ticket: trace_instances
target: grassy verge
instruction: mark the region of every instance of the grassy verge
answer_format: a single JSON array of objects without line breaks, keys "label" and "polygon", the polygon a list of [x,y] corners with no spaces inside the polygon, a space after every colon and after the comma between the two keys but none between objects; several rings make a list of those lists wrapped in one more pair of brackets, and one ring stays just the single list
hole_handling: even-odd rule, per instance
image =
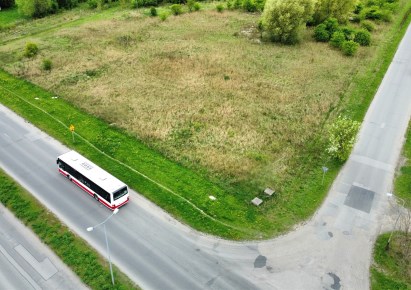
[{"label": "grassy verge", "polygon": [[403,199],[405,204],[409,207],[411,204],[411,126],[409,126],[407,131],[406,140],[403,149],[402,155],[404,159],[404,162],[400,168],[394,184],[395,191],[395,195]]},{"label": "grassy verge", "polygon": [[[396,232],[390,243],[390,248],[387,252],[386,247],[390,234],[390,232],[379,236],[375,244],[374,251],[374,262],[371,268],[371,290],[386,290],[388,289],[403,290],[411,289],[411,264],[410,245],[411,241],[409,233],[407,237],[403,232]],[[406,244],[403,243],[408,243],[408,254]]]},{"label": "grassy verge", "polygon": [[13,8],[4,9],[0,10],[0,32],[4,30],[4,31],[14,27],[19,23],[23,22],[26,19],[18,13],[17,7],[11,7]]},{"label": "grassy verge", "polygon": [[113,272],[116,283],[113,287],[111,283],[111,276],[107,262],[81,238],[77,236],[64,225],[51,213],[46,209],[31,195],[19,186],[8,176],[2,171],[0,171],[0,201],[18,218],[27,226],[32,229],[35,234],[58,255],[63,262],[70,267],[75,274],[87,285],[92,289],[137,289],[139,288],[114,266]]}]

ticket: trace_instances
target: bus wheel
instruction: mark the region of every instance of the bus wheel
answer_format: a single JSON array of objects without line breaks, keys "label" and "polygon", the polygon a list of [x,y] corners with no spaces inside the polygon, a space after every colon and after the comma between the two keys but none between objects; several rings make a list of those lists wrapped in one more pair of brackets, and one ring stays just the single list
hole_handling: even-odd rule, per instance
[{"label": "bus wheel", "polygon": [[99,200],[96,194],[93,195],[95,196],[93,196],[96,201],[100,201]]}]

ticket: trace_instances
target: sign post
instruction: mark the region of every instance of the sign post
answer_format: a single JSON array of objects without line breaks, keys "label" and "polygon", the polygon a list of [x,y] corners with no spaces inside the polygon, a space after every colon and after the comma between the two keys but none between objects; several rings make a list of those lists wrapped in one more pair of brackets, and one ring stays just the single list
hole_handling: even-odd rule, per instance
[{"label": "sign post", "polygon": [[327,167],[323,166],[322,168],[323,174],[322,179],[322,183],[323,185],[324,177],[325,173],[329,170]]},{"label": "sign post", "polygon": [[72,139],[74,144],[74,132],[75,128],[73,124],[71,124],[69,128],[72,134]]}]

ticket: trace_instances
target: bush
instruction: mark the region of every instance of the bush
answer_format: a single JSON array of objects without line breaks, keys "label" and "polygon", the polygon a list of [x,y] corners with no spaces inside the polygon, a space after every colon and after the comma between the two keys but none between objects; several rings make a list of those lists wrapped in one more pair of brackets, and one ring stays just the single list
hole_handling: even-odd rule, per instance
[{"label": "bush", "polygon": [[[192,12],[194,8],[194,5],[195,1],[193,0],[188,0],[187,3],[187,7],[190,13],[191,12]],[[229,3],[228,1],[227,4]]]},{"label": "bush", "polygon": [[354,11],[357,0],[318,0],[315,5],[313,18],[315,24],[319,24],[328,18],[336,18],[340,23],[344,23],[348,18],[349,14]]},{"label": "bush", "polygon": [[361,27],[365,29],[370,32],[371,32],[375,30],[375,26],[373,22],[368,20],[363,20],[365,21],[362,21],[360,25],[361,25]]},{"label": "bush", "polygon": [[326,26],[326,25],[322,23],[322,24],[317,25],[315,29],[314,30],[314,34],[313,36],[316,41],[321,42],[328,42],[330,39],[330,33],[327,31]]},{"label": "bush", "polygon": [[24,52],[24,56],[27,57],[35,57],[33,56],[37,55],[38,51],[39,50],[37,45],[34,43],[29,43],[31,42],[27,43],[26,44]]},{"label": "bush", "polygon": [[361,19],[362,19],[381,20],[382,16],[382,12],[379,6],[370,6],[372,7],[368,7],[364,8],[360,14]]},{"label": "bush", "polygon": [[216,5],[216,10],[221,13],[223,12],[224,8],[225,7],[221,4],[217,4],[219,5]]},{"label": "bush", "polygon": [[242,6],[245,11],[250,12],[256,12],[257,10],[257,5],[255,1],[253,0],[244,0]]},{"label": "bush", "polygon": [[201,9],[201,5],[197,2],[195,2],[193,7],[195,11],[199,11]]},{"label": "bush", "polygon": [[[332,157],[338,159],[339,161],[343,161],[347,160],[355,142],[356,136],[361,123],[351,120],[347,118],[343,117],[339,117],[328,129],[329,135],[329,145],[327,151]],[[357,45],[359,44],[352,42]]]},{"label": "bush", "polygon": [[93,9],[97,8],[99,3],[98,4],[98,0],[88,0],[87,3],[89,7],[89,8]]},{"label": "bush", "polygon": [[337,19],[335,18],[327,18],[323,23],[326,27],[326,29],[329,33],[331,35],[338,30],[339,30],[339,24]]},{"label": "bush", "polygon": [[150,10],[150,15],[153,17],[157,16],[157,9],[155,7],[151,7]]},{"label": "bush", "polygon": [[0,6],[3,10],[4,7],[4,9],[9,8],[14,6],[15,2],[14,0],[0,0]]},{"label": "bush", "polygon": [[178,15],[182,14],[182,8],[181,4],[174,4],[170,6],[170,8],[172,12],[172,14],[177,16]]},{"label": "bush", "polygon": [[348,40],[343,42],[341,48],[344,55],[348,56],[352,56],[357,52],[359,44],[355,42],[352,40]]},{"label": "bush", "polygon": [[370,45],[371,35],[369,31],[361,29],[363,30],[360,30],[355,34],[354,41],[362,46],[368,46]]},{"label": "bush", "polygon": [[341,48],[345,40],[346,42],[345,34],[341,31],[338,31],[334,32],[330,40],[330,45],[337,48]]},{"label": "bush", "polygon": [[16,0],[16,3],[18,7],[19,13],[25,16],[30,17],[40,18],[45,16],[54,10],[55,10],[55,5],[53,9],[53,1],[49,0]]},{"label": "bush", "polygon": [[42,69],[46,71],[50,71],[52,68],[52,61],[49,59],[43,59],[42,64]]},{"label": "bush", "polygon": [[77,6],[78,5],[78,1],[76,0],[57,0],[58,7],[60,8],[71,9]]},{"label": "bush", "polygon": [[159,13],[159,18],[163,21],[164,21],[168,18],[169,14],[165,12],[164,12],[160,14]]},{"label": "bush", "polygon": [[340,30],[344,33],[346,40],[353,40],[355,36],[355,30],[352,28],[344,26],[345,27],[340,28]]},{"label": "bush", "polygon": [[273,41],[280,42],[286,44],[294,44],[300,41],[300,31],[305,28],[305,24],[311,16],[312,12],[312,0],[267,0],[262,17],[263,19],[263,26]]}]

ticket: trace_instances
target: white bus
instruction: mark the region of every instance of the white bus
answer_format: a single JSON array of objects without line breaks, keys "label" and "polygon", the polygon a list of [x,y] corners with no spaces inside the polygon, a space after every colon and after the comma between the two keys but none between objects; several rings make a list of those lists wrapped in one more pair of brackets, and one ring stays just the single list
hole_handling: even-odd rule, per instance
[{"label": "white bus", "polygon": [[58,168],[59,172],[67,178],[107,207],[112,210],[120,207],[129,201],[129,195],[127,185],[122,182],[75,151],[71,151],[61,155],[57,159]]}]

